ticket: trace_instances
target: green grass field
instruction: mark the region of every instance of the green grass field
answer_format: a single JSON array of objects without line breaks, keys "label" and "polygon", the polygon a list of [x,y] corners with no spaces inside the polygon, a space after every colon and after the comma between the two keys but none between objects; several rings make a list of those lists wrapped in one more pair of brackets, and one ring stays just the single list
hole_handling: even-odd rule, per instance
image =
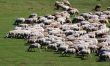
[{"label": "green grass field", "polygon": [[[47,52],[43,50],[42,51],[42,52],[37,51],[35,52],[25,52],[26,48],[28,48],[24,45],[25,43],[25,41],[20,39],[12,39],[4,38],[5,34],[10,30],[12,30],[14,26],[12,25],[14,22],[16,18],[21,17],[26,17],[33,12],[38,14],[39,15],[53,14],[53,13],[57,11],[58,10],[54,10],[54,6],[53,5],[56,0],[0,0],[0,66],[110,66],[110,62],[96,62],[97,57],[93,55],[91,56],[93,57],[89,57],[88,60],[82,60],[79,58],[75,58],[74,56],[70,57],[60,57],[60,55],[53,52]],[[71,3],[73,7],[75,7],[81,11],[79,12],[87,12],[91,11],[93,7],[97,4],[102,4],[102,10],[105,10],[106,8],[106,7],[110,6],[110,0],[104,0],[100,1],[92,0],[70,0]]]}]

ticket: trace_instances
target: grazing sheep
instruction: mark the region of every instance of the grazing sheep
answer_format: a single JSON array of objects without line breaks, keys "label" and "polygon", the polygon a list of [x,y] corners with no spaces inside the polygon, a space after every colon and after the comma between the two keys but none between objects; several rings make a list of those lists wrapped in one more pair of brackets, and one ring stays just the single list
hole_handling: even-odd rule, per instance
[{"label": "grazing sheep", "polygon": [[18,18],[16,19],[14,24],[17,25],[21,24],[25,22],[25,18]]},{"label": "grazing sheep", "polygon": [[78,15],[79,14],[79,10],[75,8],[70,8],[66,11],[71,15]]},{"label": "grazing sheep", "polygon": [[107,10],[110,11],[110,7],[107,7]]},{"label": "grazing sheep", "polygon": [[37,18],[37,14],[36,13],[32,13],[34,14],[29,15],[29,18]]},{"label": "grazing sheep", "polygon": [[99,55],[99,61],[110,61],[110,51],[103,50],[105,51],[101,51]]},{"label": "grazing sheep", "polygon": [[28,52],[35,51],[35,47],[36,48],[40,49],[41,47],[42,46],[38,43],[33,43],[32,45],[31,43],[27,50]]},{"label": "grazing sheep", "polygon": [[69,55],[69,56],[76,53],[76,49],[72,47],[69,48],[61,53],[63,54],[61,55],[65,56]]},{"label": "grazing sheep", "polygon": [[77,16],[79,17],[75,17],[72,22],[75,23],[73,22],[78,22],[85,21],[85,18],[82,16]]},{"label": "grazing sheep", "polygon": [[69,5],[67,6],[71,6],[70,2],[67,0],[63,0],[64,4]]},{"label": "grazing sheep", "polygon": [[83,50],[79,51],[80,56],[81,54],[81,59],[86,59],[84,58],[88,56],[89,54],[90,56],[91,51],[90,53],[90,49],[81,49]]},{"label": "grazing sheep", "polygon": [[109,15],[110,15],[110,11],[103,11],[104,14]]},{"label": "grazing sheep", "polygon": [[97,4],[94,9],[96,11],[101,11],[101,4]]},{"label": "grazing sheep", "polygon": [[69,47],[69,45],[64,44],[60,44],[59,48],[58,46],[58,51],[61,53],[68,49]]}]

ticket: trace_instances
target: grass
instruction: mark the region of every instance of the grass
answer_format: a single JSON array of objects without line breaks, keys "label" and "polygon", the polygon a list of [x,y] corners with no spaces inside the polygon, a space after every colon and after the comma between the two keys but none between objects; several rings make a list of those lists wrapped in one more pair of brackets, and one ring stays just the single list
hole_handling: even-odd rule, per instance
[{"label": "grass", "polygon": [[[19,17],[26,17],[30,14],[34,12],[34,13],[38,13],[38,15],[41,15],[52,14],[58,10],[54,10],[54,6],[53,5],[56,0],[0,0],[0,66],[110,66],[110,63],[108,62],[96,62],[96,56],[92,55],[92,59],[90,56],[88,60],[82,60],[79,58],[75,58],[74,56],[70,57],[60,57],[60,55],[53,52],[45,52],[43,49],[42,52],[36,51],[37,52],[32,52],[30,53],[24,51],[28,48],[24,45],[26,41],[19,39],[10,39],[4,38],[5,34],[10,30],[12,30],[14,26],[11,24],[13,24],[15,19]],[[106,7],[110,6],[110,0],[104,0],[100,1],[92,0],[70,0],[72,6],[77,8],[81,11],[79,12],[87,12],[91,11],[92,8],[97,4],[102,4],[102,9],[105,10],[106,8]]]}]

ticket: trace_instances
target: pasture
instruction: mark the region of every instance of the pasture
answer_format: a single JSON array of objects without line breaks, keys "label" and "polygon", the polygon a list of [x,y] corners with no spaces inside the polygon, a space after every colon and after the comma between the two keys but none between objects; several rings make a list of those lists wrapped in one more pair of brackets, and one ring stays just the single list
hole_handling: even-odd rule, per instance
[{"label": "pasture", "polygon": [[[13,25],[14,22],[16,18],[21,17],[26,17],[30,14],[33,13],[37,13],[39,15],[43,15],[52,14],[56,12],[61,10],[55,10],[54,8],[54,4],[56,0],[0,0],[0,66],[110,66],[110,62],[96,62],[97,58],[97,57],[93,55],[86,60],[82,60],[79,58],[73,57],[75,56],[69,57],[61,57],[60,54],[56,54],[53,52],[48,52],[43,50],[45,49],[42,49],[42,52],[37,51],[35,52],[26,52],[27,47],[25,45],[26,41],[21,39],[12,39],[4,38],[4,37],[8,31],[12,30],[14,26]],[[110,6],[110,0],[103,0],[99,1],[95,0],[70,0],[70,2],[72,5],[74,7],[78,9],[79,9],[80,12],[88,12],[92,10],[96,4],[101,4],[102,6],[102,10],[105,10],[106,8],[106,7]]]}]

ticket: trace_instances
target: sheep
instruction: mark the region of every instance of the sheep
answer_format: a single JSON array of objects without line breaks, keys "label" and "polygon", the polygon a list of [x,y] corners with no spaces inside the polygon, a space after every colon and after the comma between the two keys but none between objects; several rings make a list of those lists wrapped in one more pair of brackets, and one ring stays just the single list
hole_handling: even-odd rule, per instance
[{"label": "sheep", "polygon": [[101,4],[97,4],[93,10],[97,11],[101,11]]},{"label": "sheep", "polygon": [[13,30],[9,32],[7,36],[9,38],[25,38],[32,32],[29,30]]},{"label": "sheep", "polygon": [[101,19],[100,17],[99,21],[100,23],[104,23],[109,24],[109,23],[108,19]]},{"label": "sheep", "polygon": [[62,7],[63,4],[64,6],[64,2],[62,2],[56,1],[55,3],[55,7],[58,9]]},{"label": "sheep", "polygon": [[81,28],[79,23],[77,23],[73,25],[69,25],[70,29],[70,30],[79,31],[83,29]]},{"label": "sheep", "polygon": [[69,55],[70,57],[71,54],[75,54],[76,53],[76,49],[71,47],[70,47],[61,53],[63,54],[61,55],[65,56]]},{"label": "sheep", "polygon": [[43,37],[38,39],[39,44],[40,42],[42,49],[44,47],[45,48],[50,44],[52,44],[52,38],[54,37],[50,36],[46,36],[48,37]]},{"label": "sheep", "polygon": [[109,28],[105,28],[100,30],[99,30],[95,33],[98,35],[103,35],[101,36],[105,35],[106,35],[106,34],[109,30]]},{"label": "sheep", "polygon": [[15,30],[22,30],[24,28],[16,26],[14,29]]},{"label": "sheep", "polygon": [[57,51],[58,49],[58,44],[56,43],[52,43],[54,44],[49,44],[46,48],[46,50],[51,49]]},{"label": "sheep", "polygon": [[55,4],[56,8],[59,9],[60,9],[60,8],[64,10],[67,10],[71,7],[67,5],[66,4],[70,3],[68,1],[60,2],[56,1]]},{"label": "sheep", "polygon": [[17,26],[21,27],[25,27],[26,28],[32,25],[30,24],[20,24]]},{"label": "sheep", "polygon": [[61,16],[66,18],[70,18],[70,13],[69,15],[68,11],[62,11],[64,12],[60,12]]},{"label": "sheep", "polygon": [[63,43],[62,42],[58,48],[58,51],[62,53],[63,52],[69,48],[69,45],[67,45]]},{"label": "sheep", "polygon": [[97,52],[97,50],[98,46],[96,45],[89,45],[89,47],[91,51],[91,53],[93,53]]},{"label": "sheep", "polygon": [[99,61],[110,61],[110,51],[102,51],[101,53],[100,51],[99,57]]},{"label": "sheep", "polygon": [[110,11],[110,7],[107,7],[107,10]]},{"label": "sheep", "polygon": [[98,18],[100,17],[97,15],[91,15],[89,20],[87,21],[94,23],[94,22],[98,22],[100,20]]},{"label": "sheep", "polygon": [[72,21],[74,24],[74,22],[78,22],[85,21],[85,18],[82,16],[77,16],[79,17],[75,17]]},{"label": "sheep", "polygon": [[64,4],[70,6],[71,6],[70,2],[67,0],[63,0]]},{"label": "sheep", "polygon": [[104,14],[109,15],[110,15],[110,11],[103,11]]},{"label": "sheep", "polygon": [[15,21],[14,25],[18,25],[24,23],[25,22],[25,18],[17,18]]},{"label": "sheep", "polygon": [[79,14],[79,10],[75,8],[71,8],[71,7],[66,11],[71,15],[78,15]]},{"label": "sheep", "polygon": [[66,22],[66,18],[62,17],[58,18],[57,17],[57,21],[61,23],[62,24],[64,24]]},{"label": "sheep", "polygon": [[92,14],[90,13],[81,13],[80,16],[83,16],[87,21],[89,19]]},{"label": "sheep", "polygon": [[70,35],[66,37],[66,40],[71,41],[73,41],[77,38],[75,37],[76,36]]},{"label": "sheep", "polygon": [[32,49],[35,53],[35,48],[36,48],[40,49],[41,47],[42,46],[38,43],[32,43],[34,44],[30,44],[27,50],[28,52],[32,52]]},{"label": "sheep", "polygon": [[95,32],[89,32],[88,35],[90,38],[95,38],[96,37]]},{"label": "sheep", "polygon": [[27,43],[33,43],[37,41],[38,37],[36,36],[30,36],[28,40],[27,38]]},{"label": "sheep", "polygon": [[70,7],[66,5],[63,5],[61,6],[63,10],[67,11]]},{"label": "sheep", "polygon": [[108,15],[104,14],[105,15],[100,15],[99,19],[103,19],[101,18],[106,19],[108,18]]},{"label": "sheep", "polygon": [[51,26],[54,28],[60,28],[61,27],[61,23],[56,21],[57,22],[54,22],[50,23],[50,27]]},{"label": "sheep", "polygon": [[[70,7],[70,4],[68,0],[64,0],[64,2],[60,2],[56,1],[55,6],[58,8],[56,9],[60,9],[60,8],[66,11],[71,15],[72,15],[76,14],[74,15],[78,14],[79,14],[79,13],[78,9]],[[67,5],[66,6],[66,4],[67,4]]]},{"label": "sheep", "polygon": [[103,16],[103,12],[99,11],[94,13],[96,14],[95,15],[101,16],[102,14]]},{"label": "sheep", "polygon": [[77,39],[74,41],[74,45],[76,49],[77,48],[80,52],[80,50],[88,48],[89,44],[89,43],[84,41],[84,39]]},{"label": "sheep", "polygon": [[99,30],[98,29],[98,27],[97,23],[90,23],[88,24],[82,25],[82,28],[88,32],[95,31]]},{"label": "sheep", "polygon": [[109,24],[108,17],[108,15],[101,15],[99,18],[99,22],[102,23],[104,23]]},{"label": "sheep", "polygon": [[106,15],[108,16],[107,18],[110,22],[110,15]]},{"label": "sheep", "polygon": [[86,25],[91,23],[88,21],[80,21],[81,26]]},{"label": "sheep", "polygon": [[37,14],[35,13],[31,13],[33,14],[29,15],[29,18],[37,18]]},{"label": "sheep", "polygon": [[72,30],[67,30],[64,32],[66,36],[71,35],[72,35],[74,31]]},{"label": "sheep", "polygon": [[33,24],[34,23],[34,19],[32,18],[26,18],[25,21],[25,23],[29,24]]},{"label": "sheep", "polygon": [[85,59],[86,56],[90,55],[91,51],[90,53],[90,49],[82,49],[82,50],[78,52],[81,57],[81,59]]}]

